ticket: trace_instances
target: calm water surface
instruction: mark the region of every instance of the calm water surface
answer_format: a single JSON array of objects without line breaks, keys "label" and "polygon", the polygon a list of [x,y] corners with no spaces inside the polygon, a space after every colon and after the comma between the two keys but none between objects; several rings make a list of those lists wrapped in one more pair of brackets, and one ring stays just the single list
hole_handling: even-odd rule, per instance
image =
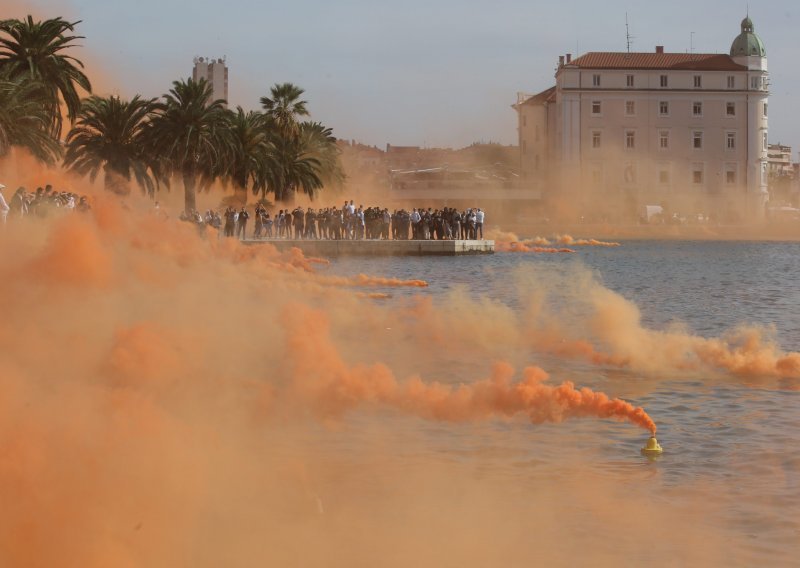
[{"label": "calm water surface", "polygon": [[[722,380],[693,376],[650,380],[614,369],[584,369],[567,361],[545,367],[556,379],[563,374],[581,384],[599,388],[645,407],[659,425],[659,438],[667,453],[653,463],[638,454],[645,437],[640,430],[623,424],[591,420],[539,426],[496,424],[479,428],[410,424],[416,435],[425,437],[429,450],[444,459],[475,461],[514,482],[556,474],[552,469],[569,462],[642,495],[649,491],[654,507],[690,508],[696,501],[713,500],[712,512],[684,520],[721,531],[729,545],[722,561],[730,565],[800,565],[800,392],[748,386],[736,379]],[[717,336],[741,323],[774,326],[783,350],[800,351],[800,243],[663,242],[628,241],[618,248],[578,247],[575,255],[498,254],[481,257],[425,258],[348,258],[335,260],[327,270],[336,274],[364,273],[427,280],[431,286],[424,290],[391,290],[394,302],[419,293],[440,297],[460,285],[476,296],[485,295],[514,305],[517,297],[512,272],[521,265],[569,269],[576,263],[594,270],[603,284],[639,305],[645,327],[658,329],[674,321],[684,322],[693,332],[708,337]],[[591,447],[591,459],[581,463],[581,455]],[[413,460],[415,456],[399,453],[398,460]],[[630,565],[641,565],[634,557]]]}]

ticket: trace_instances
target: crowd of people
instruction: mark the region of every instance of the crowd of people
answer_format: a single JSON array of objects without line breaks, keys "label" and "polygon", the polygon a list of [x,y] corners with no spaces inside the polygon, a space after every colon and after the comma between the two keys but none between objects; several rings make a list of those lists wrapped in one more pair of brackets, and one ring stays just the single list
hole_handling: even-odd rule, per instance
[{"label": "crowd of people", "polygon": [[[272,214],[259,203],[251,214],[246,207],[237,208],[229,207],[222,213],[208,209],[203,215],[196,211],[181,215],[181,219],[202,226],[210,226],[218,230],[226,237],[265,239],[269,238],[351,240],[373,239],[416,240],[483,239],[483,228],[485,221],[485,212],[479,208],[469,208],[463,211],[448,207],[437,209],[430,208],[397,209],[390,213],[388,208],[356,206],[351,199],[340,207],[280,209],[277,213]],[[252,234],[248,235],[248,223],[252,216],[253,222]]]},{"label": "crowd of people", "polygon": [[28,192],[25,187],[19,187],[10,198],[6,198],[6,186],[0,183],[0,222],[6,223],[9,218],[20,218],[28,216],[45,217],[52,212],[57,211],[70,212],[74,211],[85,212],[92,209],[86,196],[81,196],[75,193],[67,191],[57,191],[49,184],[44,187],[38,187],[35,192]]}]

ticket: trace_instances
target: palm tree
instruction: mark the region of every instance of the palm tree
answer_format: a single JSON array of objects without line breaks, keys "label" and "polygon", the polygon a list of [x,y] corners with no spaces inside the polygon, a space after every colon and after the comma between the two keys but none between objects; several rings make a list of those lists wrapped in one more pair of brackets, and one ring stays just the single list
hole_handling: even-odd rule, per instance
[{"label": "palm tree", "polygon": [[228,176],[233,181],[236,202],[242,205],[246,204],[248,185],[252,190],[254,194],[266,193],[268,173],[280,167],[275,158],[275,150],[266,127],[266,118],[264,114],[254,111],[245,112],[239,105],[235,111],[229,111],[229,120],[234,153],[232,159]]},{"label": "palm tree", "polygon": [[84,37],[64,34],[73,32],[79,21],[70,23],[60,18],[34,22],[30,15],[24,20],[13,19],[0,21],[0,32],[4,32],[8,37],[0,37],[0,68],[8,72],[10,77],[26,77],[35,81],[44,91],[47,108],[51,116],[50,126],[55,137],[60,137],[62,121],[59,105],[59,93],[64,102],[70,122],[74,120],[80,109],[80,97],[77,92],[76,85],[91,93],[91,85],[89,79],[82,71],[83,65],[81,61],[63,52],[74,47],[74,41]]},{"label": "palm tree", "polygon": [[144,126],[143,139],[147,151],[153,156],[158,156],[159,166],[165,173],[180,174],[184,185],[185,209],[187,213],[196,209],[196,187],[198,181],[206,184],[230,171],[234,148],[232,140],[229,117],[224,100],[212,100],[212,87],[204,78],[197,81],[190,79],[185,81],[175,81],[171,90],[163,96],[163,101],[154,103],[152,119]]},{"label": "palm tree", "polygon": [[61,154],[61,147],[58,141],[52,136],[49,128],[51,116],[41,99],[42,89],[39,83],[20,78],[10,78],[4,71],[0,70],[0,157],[6,156],[13,146],[26,148],[38,159],[51,165]]},{"label": "palm tree", "polygon": [[69,133],[66,139],[67,150],[63,165],[82,175],[88,175],[93,182],[99,172],[103,169],[105,189],[120,194],[128,194],[130,190],[129,184],[133,175],[142,190],[153,196],[156,186],[149,170],[155,166],[144,150],[142,139],[142,133],[155,101],[143,99],[137,94],[131,101],[125,101],[114,95],[108,98],[93,96],[84,100],[75,126]]},{"label": "palm tree", "polygon": [[284,136],[296,136],[299,130],[298,123],[298,117],[309,115],[306,107],[307,102],[299,99],[305,90],[291,83],[275,84],[271,89],[270,96],[261,97],[260,101],[269,122]]},{"label": "palm tree", "polygon": [[307,153],[299,137],[290,138],[273,131],[271,135],[276,166],[267,170],[266,186],[274,192],[276,201],[287,201],[294,197],[295,192],[299,189],[313,199],[316,195],[317,190],[323,186],[323,182],[320,176],[320,162],[314,157]]},{"label": "palm tree", "polygon": [[332,129],[317,122],[302,122],[299,126],[299,138],[304,154],[315,159],[319,163],[318,174],[324,185],[329,186],[341,186],[346,178],[340,159],[341,151],[333,134]]}]

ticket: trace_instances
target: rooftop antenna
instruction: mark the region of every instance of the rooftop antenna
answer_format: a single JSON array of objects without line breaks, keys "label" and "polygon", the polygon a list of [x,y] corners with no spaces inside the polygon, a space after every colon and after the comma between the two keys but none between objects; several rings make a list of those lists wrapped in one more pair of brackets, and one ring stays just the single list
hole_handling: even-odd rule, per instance
[{"label": "rooftop antenna", "polygon": [[692,31],[690,33],[690,53],[692,53],[694,52],[693,43],[693,38],[695,33],[696,32]]},{"label": "rooftop antenna", "polygon": [[626,35],[626,40],[627,52],[630,53],[632,44],[635,37],[630,34],[630,32],[627,11],[625,15]]}]

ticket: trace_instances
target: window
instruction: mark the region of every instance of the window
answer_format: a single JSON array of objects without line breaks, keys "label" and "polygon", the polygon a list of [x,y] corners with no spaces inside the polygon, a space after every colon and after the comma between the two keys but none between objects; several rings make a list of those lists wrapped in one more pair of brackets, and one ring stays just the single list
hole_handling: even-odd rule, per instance
[{"label": "window", "polygon": [[634,87],[634,75],[630,74],[629,74],[627,75],[626,76],[626,86],[630,88]]},{"label": "window", "polygon": [[626,101],[625,106],[625,114],[629,116],[631,116],[635,115],[635,101]]},{"label": "window", "polygon": [[659,136],[659,147],[662,149],[669,149],[669,131],[660,131]]},{"label": "window", "polygon": [[524,115],[522,117],[522,126],[525,127],[527,126],[527,117],[528,116]]},{"label": "window", "polygon": [[626,183],[635,183],[636,179],[636,169],[635,164],[629,163],[625,165],[623,173],[623,178]]},{"label": "window", "polygon": [[663,169],[658,171],[658,177],[659,183],[664,184],[668,184],[670,180],[670,174],[669,170]]},{"label": "window", "polygon": [[735,103],[733,102],[727,102],[726,105],[726,116],[732,117],[736,115],[736,110]]},{"label": "window", "polygon": [[660,116],[668,116],[669,114],[669,103],[666,101],[661,101],[659,104],[659,112]]},{"label": "window", "polygon": [[695,75],[694,78],[694,88],[701,88],[702,86],[702,76],[700,75]]},{"label": "window", "polygon": [[736,164],[726,164],[725,179],[725,184],[732,185],[736,183],[736,176],[737,178],[736,171],[737,169]]},{"label": "window", "polygon": [[601,102],[599,101],[593,101],[592,104],[592,115],[600,115],[601,113]]},{"label": "window", "polygon": [[598,74],[594,74],[592,77],[592,83],[594,87],[599,87],[600,85],[600,75]]},{"label": "window", "polygon": [[693,164],[692,178],[693,184],[704,184],[704,177],[703,164]]},{"label": "window", "polygon": [[692,110],[692,114],[695,116],[702,116],[703,112],[703,106],[702,102],[694,102],[693,105]]},{"label": "window", "polygon": [[726,149],[730,150],[734,150],[736,147],[736,133],[734,132],[730,132],[726,133]]},{"label": "window", "polygon": [[666,88],[668,85],[668,76],[666,75],[661,75],[660,78],[660,85],[662,88]]},{"label": "window", "polygon": [[595,148],[600,148],[601,146],[601,132],[599,131],[593,131],[592,134],[592,147]]},{"label": "window", "polygon": [[756,76],[752,77],[751,78],[751,90],[755,90],[759,89],[760,79],[760,77]]},{"label": "window", "polygon": [[522,142],[522,153],[525,154],[527,153],[527,143],[524,139]]},{"label": "window", "polygon": [[735,87],[735,76],[728,76],[727,79],[727,88],[730,89],[734,89]]},{"label": "window", "polygon": [[768,150],[768,136],[767,132],[764,132],[763,135],[763,150],[766,151]]},{"label": "window", "polygon": [[625,135],[626,137],[626,148],[631,149],[635,148],[635,131],[626,131]]},{"label": "window", "polygon": [[694,131],[692,137],[692,147],[695,149],[702,149],[703,145],[703,135],[702,131]]},{"label": "window", "polygon": [[766,103],[763,103],[763,116],[766,117],[768,116],[768,103],[764,102]]}]

